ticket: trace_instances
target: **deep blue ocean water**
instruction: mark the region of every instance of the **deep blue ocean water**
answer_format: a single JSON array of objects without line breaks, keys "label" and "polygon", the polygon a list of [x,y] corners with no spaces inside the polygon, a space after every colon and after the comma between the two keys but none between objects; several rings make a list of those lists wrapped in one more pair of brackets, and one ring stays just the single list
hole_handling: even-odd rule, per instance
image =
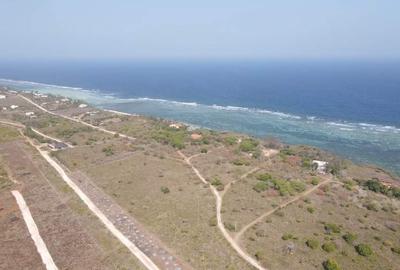
[{"label": "deep blue ocean water", "polygon": [[191,62],[58,62],[0,63],[0,77],[9,80],[0,80],[0,83],[30,91],[35,90],[65,95],[85,100],[98,106],[129,112],[169,118],[186,122],[191,124],[221,130],[231,130],[248,133],[259,137],[272,136],[278,137],[288,143],[315,145],[334,152],[344,157],[365,163],[375,163],[393,171],[400,172],[400,62],[347,62],[343,61],[305,62],[274,61],[270,62],[237,62],[232,61],[218,62],[203,61]]}]

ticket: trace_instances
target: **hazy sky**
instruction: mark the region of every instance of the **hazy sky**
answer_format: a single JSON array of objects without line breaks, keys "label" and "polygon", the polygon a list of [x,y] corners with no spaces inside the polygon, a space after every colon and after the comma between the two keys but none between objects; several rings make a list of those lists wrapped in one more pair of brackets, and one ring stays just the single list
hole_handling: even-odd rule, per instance
[{"label": "hazy sky", "polygon": [[181,0],[149,0],[143,1],[125,0],[0,0],[0,59],[91,59],[172,58],[249,58],[253,59],[266,58],[400,58],[400,0],[256,0],[203,0],[199,1]]}]

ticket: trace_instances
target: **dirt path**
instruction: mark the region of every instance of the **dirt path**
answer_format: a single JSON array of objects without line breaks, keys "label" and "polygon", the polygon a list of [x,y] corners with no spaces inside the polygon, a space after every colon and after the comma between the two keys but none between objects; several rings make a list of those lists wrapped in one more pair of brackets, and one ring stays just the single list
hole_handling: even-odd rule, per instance
[{"label": "dirt path", "polygon": [[45,134],[31,127],[32,128],[30,129],[39,135],[50,140],[55,141],[57,142],[66,144],[68,147],[73,148],[74,146],[66,142],[64,142],[58,139]]},{"label": "dirt path", "polygon": [[259,263],[244,251],[235,241],[230,235],[227,231],[223,223],[221,215],[222,198],[216,188],[208,183],[198,170],[198,169],[194,167],[190,160],[180,151],[177,152],[191,168],[200,180],[204,183],[210,186],[210,188],[216,198],[216,208],[217,224],[219,229],[222,233],[224,237],[229,243],[236,252],[246,261],[251,265],[260,270],[266,270],[266,268],[262,267]]},{"label": "dirt path", "polygon": [[18,96],[43,111],[52,115],[60,117],[79,123],[92,128],[96,130],[102,131],[102,132],[113,135],[117,135],[117,134],[121,137],[126,138],[130,140],[136,140],[136,138],[123,134],[117,133],[119,132],[112,131],[93,125],[83,121],[82,120],[67,116],[57,113],[50,111],[36,103],[30,99],[20,94],[18,94]]},{"label": "dirt path", "polygon": [[283,208],[299,200],[300,199],[305,197],[313,192],[322,186],[329,183],[334,182],[331,178],[321,182],[317,185],[302,193],[294,197],[290,200],[281,204],[267,212],[257,218],[248,224],[243,227],[235,236],[235,241],[238,242],[243,234],[250,228],[272,214],[278,210]]},{"label": "dirt path", "polygon": [[39,253],[44,264],[47,270],[58,270],[58,269],[53,260],[49,252],[45,243],[40,235],[38,228],[24,199],[20,192],[16,190],[11,191],[11,192],[15,198],[17,203],[19,207],[29,232],[34,242],[38,252]]},{"label": "dirt path", "polygon": [[20,210],[13,196],[9,190],[2,190],[0,193],[0,263],[0,269],[44,269],[43,263],[24,221]]},{"label": "dirt path", "polygon": [[252,169],[244,174],[238,179],[236,179],[230,182],[225,186],[223,191],[221,193],[221,198],[223,198],[226,193],[230,188],[230,187],[238,181],[243,179],[247,177],[249,175],[261,169],[258,167],[256,167]]}]

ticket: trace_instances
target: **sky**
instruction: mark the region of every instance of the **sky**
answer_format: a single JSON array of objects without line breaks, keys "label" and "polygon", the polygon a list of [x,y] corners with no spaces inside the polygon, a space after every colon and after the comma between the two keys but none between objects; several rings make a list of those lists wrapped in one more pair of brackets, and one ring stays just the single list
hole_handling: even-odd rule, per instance
[{"label": "sky", "polygon": [[261,0],[204,0],[200,1],[176,0],[149,0],[143,1],[123,0],[0,0],[0,60],[53,59],[400,59],[400,0]]}]

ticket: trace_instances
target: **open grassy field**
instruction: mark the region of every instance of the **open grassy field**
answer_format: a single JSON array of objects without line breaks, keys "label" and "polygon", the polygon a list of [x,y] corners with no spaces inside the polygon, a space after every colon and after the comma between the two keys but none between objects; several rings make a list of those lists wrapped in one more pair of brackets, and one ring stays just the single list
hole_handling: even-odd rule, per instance
[{"label": "open grassy field", "polygon": [[[263,220],[245,233],[242,240],[243,244],[250,253],[271,269],[287,269],[296,264],[296,269],[321,269],[323,262],[329,258],[333,259],[344,269],[396,269],[400,262],[400,255],[390,250],[400,246],[399,201],[356,188],[349,190],[338,184],[330,184],[330,189],[326,191],[320,190],[306,199],[300,201],[281,210],[282,215],[273,215]],[[372,253],[369,257],[358,254],[356,247],[360,244],[365,244],[371,247]],[[371,202],[377,203],[377,210],[368,210],[367,205]]]}]

